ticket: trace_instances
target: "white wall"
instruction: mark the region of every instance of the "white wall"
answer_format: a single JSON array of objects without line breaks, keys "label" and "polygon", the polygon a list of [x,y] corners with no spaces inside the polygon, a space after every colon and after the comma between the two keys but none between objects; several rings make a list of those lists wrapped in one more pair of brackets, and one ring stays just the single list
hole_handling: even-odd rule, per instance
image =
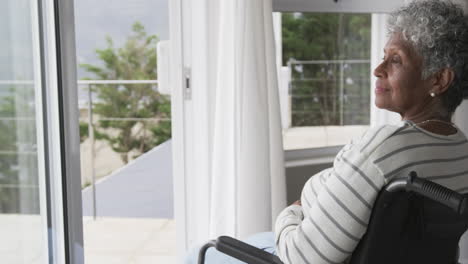
[{"label": "white wall", "polygon": [[158,87],[158,91],[163,94],[170,95],[171,93],[169,82],[170,74],[169,76],[170,68],[170,64],[169,60],[170,54],[169,55],[170,49],[170,42],[171,41],[167,40],[157,42],[157,73]]},{"label": "white wall", "polygon": [[461,104],[457,109],[454,116],[454,122],[467,136],[468,134],[468,100],[463,100]]}]

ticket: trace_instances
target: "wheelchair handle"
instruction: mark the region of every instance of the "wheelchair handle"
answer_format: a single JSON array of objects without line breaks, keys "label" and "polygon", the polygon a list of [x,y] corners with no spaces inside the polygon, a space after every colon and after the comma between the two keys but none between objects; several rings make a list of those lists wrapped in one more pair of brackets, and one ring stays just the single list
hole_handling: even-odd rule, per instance
[{"label": "wheelchair handle", "polygon": [[447,206],[453,210],[460,215],[466,214],[466,210],[467,204],[466,198],[461,194],[457,192],[435,183],[431,181],[422,179],[418,177],[416,171],[411,171],[407,179],[406,184],[406,191],[411,191],[438,202]]},{"label": "wheelchair handle", "polygon": [[231,237],[227,236],[221,236],[216,240],[212,240],[207,243],[203,246],[199,252],[198,264],[203,264],[205,261],[205,257],[207,250],[211,247],[215,247],[218,251],[250,264],[283,264],[283,263],[278,256],[269,253],[263,250],[241,241]]}]

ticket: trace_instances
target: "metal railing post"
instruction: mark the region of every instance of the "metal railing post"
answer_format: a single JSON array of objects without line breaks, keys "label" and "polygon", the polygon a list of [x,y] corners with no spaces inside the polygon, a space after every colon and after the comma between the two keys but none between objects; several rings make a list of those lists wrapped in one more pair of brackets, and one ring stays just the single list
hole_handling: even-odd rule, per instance
[{"label": "metal railing post", "polygon": [[92,197],[93,219],[96,220],[97,213],[95,212],[97,211],[96,206],[96,197],[95,174],[95,148],[94,129],[93,122],[92,99],[92,84],[88,84],[88,136],[90,140],[90,147],[91,171]]},{"label": "metal railing post", "polygon": [[293,106],[292,108],[293,100],[293,85],[292,81],[293,79],[292,74],[292,70],[291,59],[289,59],[287,63],[287,66],[289,71],[288,90],[288,96],[287,105],[289,121],[288,128],[293,127]]},{"label": "metal railing post", "polygon": [[340,98],[340,125],[343,126],[344,124],[344,113],[343,115],[344,107],[344,62],[342,59],[340,62]]}]

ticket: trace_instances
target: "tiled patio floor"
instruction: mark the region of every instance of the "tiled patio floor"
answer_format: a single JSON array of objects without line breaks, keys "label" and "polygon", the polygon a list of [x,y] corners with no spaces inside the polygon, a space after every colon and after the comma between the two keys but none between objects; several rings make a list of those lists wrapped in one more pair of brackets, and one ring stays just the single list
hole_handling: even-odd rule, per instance
[{"label": "tiled patio floor", "polygon": [[[129,218],[113,218],[107,217],[94,220],[88,216],[83,218],[85,257],[85,264],[173,264],[177,263],[176,257],[175,222],[171,219]],[[27,215],[1,214],[0,219],[0,264],[42,264],[45,257],[44,231],[40,215]]]},{"label": "tiled patio floor", "polygon": [[176,258],[175,221],[171,219],[131,218],[120,218],[102,217],[94,220],[90,217],[84,217],[83,225],[84,231],[85,259],[85,264],[146,264],[150,263],[165,264],[173,264],[177,263]]}]

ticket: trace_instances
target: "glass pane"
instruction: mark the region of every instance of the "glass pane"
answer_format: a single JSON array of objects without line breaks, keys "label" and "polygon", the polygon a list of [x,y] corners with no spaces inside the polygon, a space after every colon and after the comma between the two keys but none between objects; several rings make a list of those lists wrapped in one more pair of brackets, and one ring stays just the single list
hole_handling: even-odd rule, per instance
[{"label": "glass pane", "polygon": [[112,1],[112,7],[105,2],[86,0],[75,0],[75,13],[78,68],[78,76],[81,140],[81,160],[85,259],[85,263],[176,263],[175,227],[173,212],[171,136],[170,93],[167,85],[168,61],[168,0]]},{"label": "glass pane", "polygon": [[36,104],[35,86],[40,85],[34,82],[34,71],[41,71],[33,68],[34,61],[40,58],[33,58],[35,49],[39,43],[34,43],[32,24],[37,25],[37,21],[32,21],[31,15],[34,11],[31,0],[5,0],[0,3],[0,65],[0,235],[0,258],[2,263],[46,263],[46,257],[47,247],[43,220],[46,214],[45,210],[41,210],[38,165],[38,156],[37,143],[38,132],[36,126],[37,114],[35,110]]},{"label": "glass pane", "polygon": [[315,13],[282,13],[282,39],[283,63],[289,72],[289,114],[291,122],[285,133],[285,149],[320,147],[347,143],[351,136],[359,135],[369,124],[370,114],[370,76],[371,14]]}]

